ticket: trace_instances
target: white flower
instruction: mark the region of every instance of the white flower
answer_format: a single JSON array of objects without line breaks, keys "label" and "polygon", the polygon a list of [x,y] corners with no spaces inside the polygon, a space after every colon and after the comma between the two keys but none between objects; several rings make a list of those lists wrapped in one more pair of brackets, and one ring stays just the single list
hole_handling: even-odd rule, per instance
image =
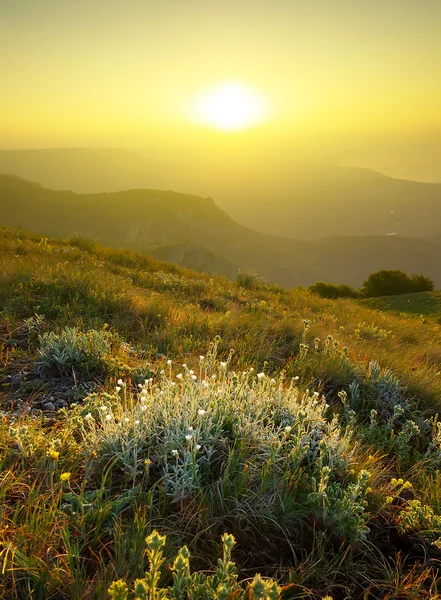
[{"label": "white flower", "polygon": [[206,410],[202,409],[199,409],[198,411],[198,415],[201,416],[205,415],[206,414]]},{"label": "white flower", "polygon": [[199,359],[201,362],[205,360],[205,356],[201,355],[199,358]]},{"label": "white flower", "polygon": [[257,376],[257,377],[259,380],[264,378],[265,377],[265,373],[261,372],[262,373],[258,373]]},{"label": "white flower", "polygon": [[87,419],[93,419],[92,415],[93,414],[89,413],[84,417]]},{"label": "white flower", "polygon": [[204,388],[208,388],[209,387],[209,383],[208,382],[204,380],[202,383],[202,385]]},{"label": "white flower", "polygon": [[176,383],[174,382],[172,382],[170,383],[171,387],[177,386],[176,385]]},{"label": "white flower", "polygon": [[193,431],[193,426],[189,426],[188,429],[189,431]]},{"label": "white flower", "polygon": [[197,451],[201,449],[201,445],[197,444],[195,448],[196,448]]},{"label": "white flower", "polygon": [[118,379],[117,384],[121,386],[125,384],[124,383],[122,379]]},{"label": "white flower", "polygon": [[139,420],[135,420],[134,423],[135,425],[139,425],[140,423],[140,421]]},{"label": "white flower", "polygon": [[178,450],[174,449],[171,452],[172,455],[176,456],[180,455],[179,454]]},{"label": "white flower", "polygon": [[180,373],[175,376],[179,379],[182,379],[183,375],[184,374]]},{"label": "white flower", "polygon": [[112,420],[112,417],[109,413],[107,416],[106,414],[105,420],[109,421]]},{"label": "white flower", "polygon": [[104,405],[100,407],[100,410],[104,412],[108,410],[107,406]]},{"label": "white flower", "polygon": [[227,364],[226,362],[220,362],[221,369],[222,368],[226,368]]},{"label": "white flower", "polygon": [[192,375],[194,374],[194,370],[189,370],[189,374]]},{"label": "white flower", "polygon": [[127,423],[129,423],[129,418],[125,417],[127,418],[124,418],[124,422]]},{"label": "white flower", "polygon": [[181,366],[185,369],[187,369],[187,365],[185,363]]},{"label": "white flower", "polygon": [[138,384],[138,388],[142,389],[143,387],[143,385],[142,384]]},{"label": "white flower", "polygon": [[292,428],[291,426],[286,426],[285,429],[284,429],[287,434],[291,432]]},{"label": "white flower", "polygon": [[146,405],[142,405],[140,408],[140,409],[142,412],[146,412],[147,411],[147,407]]},{"label": "white flower", "polygon": [[197,380],[197,376],[195,375],[191,375],[191,379],[193,380]]},{"label": "white flower", "polygon": [[118,392],[122,389],[121,388],[120,386],[116,386],[116,392]]},{"label": "white flower", "polygon": [[189,434],[185,436],[185,438],[188,442],[189,441],[192,439],[192,435],[190,434]]},{"label": "white flower", "polygon": [[172,360],[170,359],[168,360],[167,361],[167,365],[169,365],[169,367],[172,363]]},{"label": "white flower", "polygon": [[297,381],[298,379],[299,381],[299,376],[295,376],[293,379]]}]

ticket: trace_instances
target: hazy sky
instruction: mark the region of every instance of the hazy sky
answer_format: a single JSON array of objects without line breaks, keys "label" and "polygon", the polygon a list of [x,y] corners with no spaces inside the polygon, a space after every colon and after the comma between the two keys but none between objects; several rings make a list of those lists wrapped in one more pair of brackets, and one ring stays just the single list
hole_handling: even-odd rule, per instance
[{"label": "hazy sky", "polygon": [[[416,169],[425,167],[424,157],[441,178],[441,159],[433,159],[441,148],[441,0],[0,0],[0,148],[102,145],[141,148],[197,156],[209,149],[218,151],[220,160],[243,153],[289,153],[297,147],[322,148],[326,154],[338,148],[339,158],[372,166],[372,159]],[[220,133],[194,123],[188,115],[197,94],[219,83],[232,81],[250,86],[260,93],[269,106],[269,119],[253,129],[238,133]]]}]

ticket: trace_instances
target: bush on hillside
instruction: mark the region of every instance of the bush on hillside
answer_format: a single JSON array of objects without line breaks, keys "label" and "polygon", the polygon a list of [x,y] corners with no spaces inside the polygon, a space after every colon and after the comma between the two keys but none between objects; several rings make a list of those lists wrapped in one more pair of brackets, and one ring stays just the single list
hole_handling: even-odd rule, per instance
[{"label": "bush on hillside", "polygon": [[248,289],[255,289],[259,287],[263,284],[263,278],[255,271],[245,271],[239,270],[236,277],[236,281],[239,286]]},{"label": "bush on hillside", "polygon": [[309,291],[315,293],[324,298],[328,298],[330,299],[347,297],[348,298],[357,298],[360,294],[355,289],[348,285],[343,284],[341,285],[336,285],[325,282],[319,281],[308,287]]},{"label": "bush on hillside", "polygon": [[429,291],[433,291],[434,287],[434,282],[423,275],[418,275],[410,276],[400,270],[382,270],[370,275],[363,283],[361,291],[365,297],[369,297],[395,295],[417,292]]}]

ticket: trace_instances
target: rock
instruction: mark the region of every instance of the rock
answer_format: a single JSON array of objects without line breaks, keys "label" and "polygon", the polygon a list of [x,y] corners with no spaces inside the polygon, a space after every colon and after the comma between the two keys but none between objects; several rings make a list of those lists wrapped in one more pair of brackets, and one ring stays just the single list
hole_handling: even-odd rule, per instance
[{"label": "rock", "polygon": [[23,380],[24,380],[24,376],[20,373],[16,373],[18,374],[14,374],[11,378],[11,386],[13,390],[17,390],[20,386]]},{"label": "rock", "polygon": [[57,410],[63,408],[67,407],[68,405],[68,404],[65,400],[61,399],[60,399],[55,402],[55,406]]},{"label": "rock", "polygon": [[49,411],[55,411],[56,409],[56,408],[53,402],[45,402],[42,406],[43,409]]}]

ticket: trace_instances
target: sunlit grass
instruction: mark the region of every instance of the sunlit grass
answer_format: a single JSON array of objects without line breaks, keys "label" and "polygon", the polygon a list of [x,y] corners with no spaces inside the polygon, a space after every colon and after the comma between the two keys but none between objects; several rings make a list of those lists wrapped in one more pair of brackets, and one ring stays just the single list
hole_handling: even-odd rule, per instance
[{"label": "sunlit grass", "polygon": [[[148,572],[145,540],[155,530],[168,537],[164,549],[165,564],[172,565],[181,546],[188,545],[192,572],[215,572],[225,532],[237,538],[232,554],[242,592],[257,572],[289,586],[291,597],[316,599],[329,595],[374,598],[437,598],[437,565],[441,533],[441,498],[440,494],[441,436],[436,417],[440,404],[440,327],[436,322],[382,313],[347,299],[326,300],[301,289],[289,291],[248,278],[235,282],[180,269],[141,255],[45,239],[2,228],[0,232],[0,365],[2,405],[0,428],[0,596],[7,598],[106,598],[112,581],[125,580],[129,589]],[[34,401],[51,386],[51,378],[70,380],[76,402],[53,417],[35,408]],[[32,369],[47,377],[41,384],[21,380],[12,392],[8,376]],[[165,568],[159,586],[172,586],[173,570]]]}]

